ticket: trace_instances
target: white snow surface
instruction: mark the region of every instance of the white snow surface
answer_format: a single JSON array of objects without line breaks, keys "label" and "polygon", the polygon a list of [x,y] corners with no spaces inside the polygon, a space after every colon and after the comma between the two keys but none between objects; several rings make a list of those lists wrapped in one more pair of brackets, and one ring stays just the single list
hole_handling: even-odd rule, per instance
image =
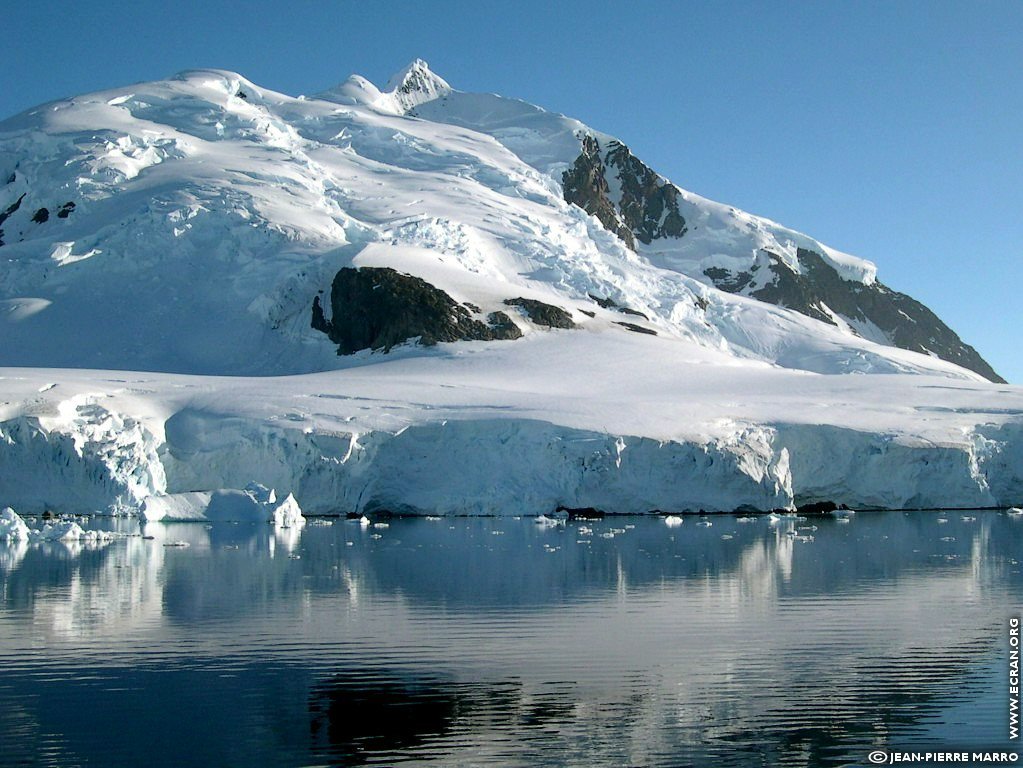
[{"label": "white snow surface", "polygon": [[[416,350],[361,355],[362,365],[339,371],[281,377],[216,377],[173,374],[134,374],[121,378],[102,371],[0,369],[5,402],[0,408],[0,499],[29,512],[53,505],[53,493],[67,511],[92,511],[116,504],[168,505],[163,495],[244,487],[254,479],[284,496],[292,493],[307,513],[395,511],[414,513],[539,514],[560,507],[595,507],[616,512],[769,509],[828,498],[855,508],[1007,505],[1023,497],[1023,389],[929,375],[821,375],[747,362],[682,341],[591,331],[534,333],[516,343],[444,344],[425,355]],[[64,403],[79,402],[84,392],[103,405],[89,423]],[[130,442],[113,433],[129,414],[140,423]],[[39,393],[40,383],[56,379],[62,384]]]},{"label": "white snow surface", "polygon": [[[15,208],[0,229],[0,501],[30,512],[138,509],[149,519],[211,519],[224,504],[291,526],[306,512],[543,513],[562,505],[628,512],[771,508],[827,498],[861,508],[993,505],[1023,500],[1023,389],[991,384],[948,362],[862,339],[846,324],[838,328],[755,300],[718,291],[699,277],[706,265],[751,263],[767,249],[793,259],[797,246],[817,249],[849,279],[872,282],[875,267],[764,219],[682,192],[692,234],[629,251],[594,219],[561,199],[560,174],[577,155],[582,132],[610,141],[580,123],[509,98],[458,93],[417,60],[382,91],[358,76],[316,98],[294,98],[258,87],[235,73],[207,69],[47,104],[0,123],[0,213]],[[331,278],[343,266],[387,266],[421,277],[487,314],[518,295],[565,307],[578,329],[546,331],[515,315],[525,337],[517,341],[456,343],[339,357],[328,337],[310,328],[311,299],[320,294],[328,311]],[[589,293],[645,313],[649,321],[599,307]],[[254,482],[276,490],[285,502],[259,501],[247,488]],[[617,324],[626,319],[659,335],[636,334]]]},{"label": "white snow surface", "polygon": [[[209,374],[282,375],[347,367],[325,335],[309,327],[312,299],[322,293],[328,313],[330,281],[342,266],[389,266],[415,274],[489,313],[508,297],[527,296],[570,308],[578,322],[616,335],[630,332],[614,324],[622,315],[596,307],[588,294],[606,297],[646,314],[661,336],[729,350],[734,356],[820,372],[919,372],[974,378],[973,374],[925,355],[904,353],[791,311],[720,292],[707,285],[703,270],[707,265],[753,263],[768,249],[793,262],[797,245],[821,251],[849,278],[872,281],[874,267],[758,217],[682,192],[691,232],[680,240],[656,241],[634,254],[590,216],[561,199],[560,174],[579,152],[582,132],[611,140],[574,121],[513,99],[457,92],[417,60],[383,92],[357,76],[318,98],[295,98],[260,88],[234,72],[205,70],[46,104],[0,123],[0,212],[19,204],[3,224],[3,258],[0,262],[0,362],[6,365],[97,368]],[[593,321],[576,310],[598,311]],[[48,220],[34,220],[45,207]]]}]

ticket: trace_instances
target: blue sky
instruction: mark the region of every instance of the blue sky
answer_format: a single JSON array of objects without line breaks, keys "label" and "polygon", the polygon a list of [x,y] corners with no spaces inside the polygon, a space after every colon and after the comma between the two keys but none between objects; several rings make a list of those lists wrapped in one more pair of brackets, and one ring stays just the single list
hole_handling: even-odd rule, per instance
[{"label": "blue sky", "polygon": [[369,2],[151,2],[84,2],[6,4],[0,118],[54,98],[170,75],[185,68],[212,67],[236,70],[260,85],[294,95],[320,91],[356,72],[380,84],[414,57],[422,57],[456,89],[511,95],[572,116],[625,140],[637,155],[681,186],[811,234],[829,245],[877,262],[881,281],[926,303],[1010,381],[1023,384],[1023,352],[1017,338],[1023,316],[1018,295],[1023,285],[1023,2],[644,2]]}]

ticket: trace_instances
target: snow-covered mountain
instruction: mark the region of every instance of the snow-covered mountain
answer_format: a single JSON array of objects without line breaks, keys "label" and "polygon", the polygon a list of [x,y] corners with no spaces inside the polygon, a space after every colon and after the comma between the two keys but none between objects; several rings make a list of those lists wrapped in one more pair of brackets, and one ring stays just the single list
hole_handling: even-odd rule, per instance
[{"label": "snow-covered mountain", "polygon": [[[701,198],[660,177],[617,139],[516,99],[458,92],[417,60],[380,89],[358,75],[315,97],[291,97],[264,89],[231,72],[205,70],[47,104],[0,123],[0,361],[7,366],[0,401],[0,503],[100,507],[118,498],[132,505],[155,493],[271,484],[313,509],[544,511],[562,504],[621,510],[771,507],[824,497],[859,505],[1003,504],[1023,494],[1019,465],[1020,391],[1004,386],[986,363],[925,307],[877,282],[875,266],[765,219]],[[159,372],[144,376],[47,370],[68,368]]]}]

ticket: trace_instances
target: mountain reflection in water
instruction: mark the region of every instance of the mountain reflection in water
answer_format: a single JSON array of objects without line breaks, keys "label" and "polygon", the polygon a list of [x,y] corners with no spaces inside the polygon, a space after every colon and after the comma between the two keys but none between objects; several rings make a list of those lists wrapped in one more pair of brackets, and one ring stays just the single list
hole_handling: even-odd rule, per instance
[{"label": "mountain reflection in water", "polygon": [[385,530],[344,522],[280,531],[263,525],[148,525],[145,534],[98,547],[0,545],[0,764],[138,764],[214,763],[219,765],[388,764],[429,759],[445,765],[860,765],[878,746],[1001,744],[1007,698],[1000,688],[1007,616],[1020,613],[1023,522],[998,513],[860,513],[852,522],[714,518],[714,526],[668,528],[659,518],[613,518],[544,528],[526,519],[392,520]]}]

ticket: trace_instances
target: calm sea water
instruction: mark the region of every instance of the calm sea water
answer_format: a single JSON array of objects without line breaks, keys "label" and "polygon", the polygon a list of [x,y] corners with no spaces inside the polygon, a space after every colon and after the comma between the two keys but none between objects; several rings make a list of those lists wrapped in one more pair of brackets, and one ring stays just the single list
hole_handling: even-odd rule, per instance
[{"label": "calm sea water", "polygon": [[[708,528],[691,518],[671,529],[660,518],[614,518],[544,529],[531,519],[400,519],[377,529],[343,521],[280,531],[264,525],[148,525],[144,533],[97,548],[61,545],[0,545],[0,765],[62,766],[212,765],[221,766],[384,765],[503,766],[863,766],[871,749],[963,749],[1008,745],[1008,619],[1021,613],[1023,521],[1000,513],[859,513],[852,522],[716,518]],[[138,531],[130,521],[93,521],[94,525]]]}]

